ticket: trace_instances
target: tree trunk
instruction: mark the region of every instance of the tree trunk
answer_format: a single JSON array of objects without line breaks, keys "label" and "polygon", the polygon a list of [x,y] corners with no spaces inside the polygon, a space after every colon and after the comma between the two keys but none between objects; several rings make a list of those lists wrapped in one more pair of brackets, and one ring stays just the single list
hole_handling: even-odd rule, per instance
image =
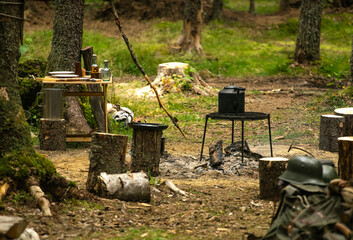
[{"label": "tree trunk", "polygon": [[295,60],[299,63],[309,63],[320,59],[320,42],[321,26],[322,4],[322,0],[303,0],[302,2],[299,20],[298,34],[297,37],[295,55]]},{"label": "tree trunk", "polygon": [[[20,55],[19,47],[21,32],[21,21],[17,19],[1,16],[0,17],[0,30],[1,34],[0,41],[0,121],[0,160],[6,154],[15,150],[22,151],[25,149],[31,153],[34,153],[31,141],[29,124],[27,124],[24,112],[22,108],[21,100],[19,92],[19,85],[17,80],[18,62]],[[22,17],[21,6],[22,5],[0,4],[0,12],[11,16]],[[14,2],[23,3],[19,0]]]},{"label": "tree trunk", "polygon": [[[60,71],[74,71],[76,62],[80,61],[81,54],[83,27],[83,16],[84,0],[71,1],[63,0],[56,0],[55,18],[54,19],[53,34],[52,47],[48,59],[47,71],[53,70]],[[84,117],[84,115],[77,97],[66,97],[67,104],[66,115],[68,119],[68,130],[71,130],[71,133],[82,133],[87,134],[92,131]],[[70,86],[70,91],[76,91],[75,86]]]},{"label": "tree trunk", "polygon": [[213,0],[212,11],[211,15],[210,20],[214,20],[215,19],[220,20],[222,18],[223,14],[223,0]]},{"label": "tree trunk", "polygon": [[202,54],[201,38],[202,18],[202,0],[185,0],[184,17],[183,27],[181,36],[178,44],[182,50],[187,51],[195,51],[199,54]]},{"label": "tree trunk", "polygon": [[352,40],[351,50],[350,65],[350,82],[353,83],[353,38]]},{"label": "tree trunk", "polygon": [[353,177],[353,137],[342,137],[338,138],[339,159],[338,160],[338,173],[340,178],[344,180],[351,180]]},{"label": "tree trunk", "polygon": [[290,0],[281,0],[280,5],[280,12],[283,13],[288,12],[290,9]]},{"label": "tree trunk", "polygon": [[249,14],[250,13],[254,13],[255,11],[255,0],[250,0]]}]

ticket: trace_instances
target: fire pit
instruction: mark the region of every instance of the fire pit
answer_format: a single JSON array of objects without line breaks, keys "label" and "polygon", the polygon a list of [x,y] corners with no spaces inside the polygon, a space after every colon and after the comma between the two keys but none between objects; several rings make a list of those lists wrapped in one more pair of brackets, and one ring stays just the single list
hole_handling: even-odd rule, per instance
[{"label": "fire pit", "polygon": [[[242,125],[241,133],[242,137],[241,141],[242,143],[242,163],[244,158],[244,121],[268,120],[269,137],[271,157],[273,156],[270,120],[270,114],[259,112],[244,112],[245,94],[245,88],[238,87],[231,85],[219,92],[219,100],[218,104],[219,108],[219,112],[215,112],[207,114],[206,117],[203,137],[200,158],[200,162],[202,159],[203,151],[206,134],[208,119],[227,120],[232,121],[232,132],[231,139],[233,144],[234,140],[234,121],[241,121]],[[227,104],[229,106],[223,106]]]}]

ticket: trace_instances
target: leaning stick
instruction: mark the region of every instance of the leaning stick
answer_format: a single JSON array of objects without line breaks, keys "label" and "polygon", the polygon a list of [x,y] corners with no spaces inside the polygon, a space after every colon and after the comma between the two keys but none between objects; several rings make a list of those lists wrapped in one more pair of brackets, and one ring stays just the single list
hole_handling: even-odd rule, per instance
[{"label": "leaning stick", "polygon": [[32,177],[27,180],[26,185],[29,190],[31,194],[35,199],[39,207],[40,207],[42,211],[44,216],[52,216],[50,209],[50,205],[49,201],[45,198],[45,194],[44,193],[40,187],[38,181],[33,178]]},{"label": "leaning stick", "polygon": [[119,17],[117,13],[114,5],[113,0],[110,0],[111,7],[115,17],[115,22],[118,27],[121,34],[126,44],[132,58],[134,62],[140,71],[147,81],[149,85],[154,91],[158,101],[159,105],[166,113],[169,117],[173,123],[178,129],[184,137],[185,138],[187,137],[186,136],[180,127],[177,122],[177,118],[172,116],[164,106],[161,101],[157,90],[153,85],[150,80],[145,71],[139,62],[133,50],[132,51],[132,46],[129,41],[123,30]]}]

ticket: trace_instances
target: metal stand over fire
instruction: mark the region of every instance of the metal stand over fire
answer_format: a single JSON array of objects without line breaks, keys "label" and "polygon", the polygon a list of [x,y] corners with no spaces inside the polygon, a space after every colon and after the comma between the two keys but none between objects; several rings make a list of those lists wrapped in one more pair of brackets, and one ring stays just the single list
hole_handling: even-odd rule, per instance
[{"label": "metal stand over fire", "polygon": [[270,146],[271,157],[273,157],[272,143],[271,134],[270,118],[270,114],[263,113],[259,112],[255,112],[233,113],[223,113],[213,112],[215,113],[210,113],[206,115],[205,125],[204,130],[200,158],[200,162],[202,159],[202,157],[205,139],[207,127],[208,120],[209,118],[213,119],[222,120],[228,120],[232,121],[232,144],[234,141],[234,121],[241,121],[242,123],[242,140],[241,138],[242,146],[242,163],[244,159],[244,122],[247,121],[263,120],[266,119],[268,120],[269,138]]}]

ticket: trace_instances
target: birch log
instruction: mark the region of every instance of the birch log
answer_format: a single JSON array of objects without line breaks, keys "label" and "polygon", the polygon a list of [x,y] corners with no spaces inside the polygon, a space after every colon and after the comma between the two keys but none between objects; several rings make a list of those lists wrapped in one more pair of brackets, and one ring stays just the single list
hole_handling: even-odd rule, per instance
[{"label": "birch log", "polygon": [[95,189],[97,189],[97,194],[102,197],[109,198],[116,198],[124,201],[143,202],[150,202],[151,195],[150,193],[149,180],[146,174],[142,172],[135,173],[113,174],[108,174],[104,172],[98,176],[96,185]]},{"label": "birch log", "polygon": [[280,190],[278,186],[278,177],[285,171],[288,160],[287,158],[270,157],[268,158],[261,158],[259,161],[259,172],[260,194],[260,199],[273,200],[278,200],[280,195]]},{"label": "birch log", "polygon": [[344,133],[344,123],[345,119],[343,116],[337,115],[322,115],[320,121],[320,129],[319,144],[319,148],[320,150],[324,150],[332,152],[338,152],[338,144],[337,139],[338,137],[342,137]]},{"label": "birch log", "polygon": [[353,177],[353,137],[351,136],[345,136],[347,137],[342,137],[338,138],[339,159],[338,160],[338,173],[340,178],[344,180],[351,180]]}]

